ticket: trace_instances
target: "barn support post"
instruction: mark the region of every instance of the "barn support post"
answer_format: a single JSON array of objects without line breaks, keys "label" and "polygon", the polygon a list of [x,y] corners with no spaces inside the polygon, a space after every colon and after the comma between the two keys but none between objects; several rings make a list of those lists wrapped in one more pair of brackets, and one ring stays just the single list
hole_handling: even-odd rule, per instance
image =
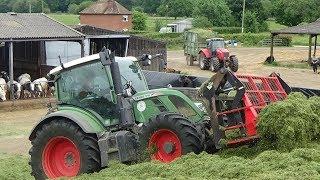
[{"label": "barn support post", "polygon": [[13,72],[14,74],[13,69],[13,61],[14,57],[13,56],[13,43],[12,39],[9,43],[9,68],[10,84],[10,98],[13,102],[14,101],[13,86],[14,77]]},{"label": "barn support post", "polygon": [[312,53],[312,41],[313,35],[310,35],[309,38],[309,46],[308,59],[308,63],[311,63]]},{"label": "barn support post", "polygon": [[85,43],[84,44],[84,39],[80,41],[81,49],[81,57],[84,57],[85,55],[84,45]]},{"label": "barn support post", "polygon": [[272,59],[274,56],[274,40],[275,34],[272,34],[271,39],[271,43],[270,56]]},{"label": "barn support post", "polygon": [[317,36],[319,35],[315,35],[314,48],[314,52],[313,57],[315,58],[316,57],[317,45]]},{"label": "barn support post", "polygon": [[129,38],[127,38],[126,41],[125,55],[126,58],[128,54],[129,42]]}]

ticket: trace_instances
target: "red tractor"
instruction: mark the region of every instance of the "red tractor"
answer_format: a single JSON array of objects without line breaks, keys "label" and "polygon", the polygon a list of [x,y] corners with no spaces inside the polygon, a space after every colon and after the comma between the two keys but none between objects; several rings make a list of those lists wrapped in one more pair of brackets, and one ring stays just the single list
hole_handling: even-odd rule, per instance
[{"label": "red tractor", "polygon": [[230,52],[225,47],[225,43],[223,39],[221,38],[214,38],[207,40],[207,47],[203,49],[200,50],[199,55],[199,59],[198,57],[200,69],[205,70],[209,69],[214,72],[216,72],[224,66],[229,67],[231,71],[236,72],[238,71],[238,60],[236,56],[232,54],[230,57]]},{"label": "red tractor", "polygon": [[223,67],[229,67],[231,71],[236,72],[238,71],[238,58],[234,55],[230,55],[229,51],[225,48],[225,44],[224,39],[220,38],[213,38],[205,40],[200,38],[200,36],[196,33],[187,31],[185,34],[184,52],[186,56],[187,64],[192,66],[195,60],[199,62],[200,69],[205,70],[209,69],[214,72],[216,72]]}]

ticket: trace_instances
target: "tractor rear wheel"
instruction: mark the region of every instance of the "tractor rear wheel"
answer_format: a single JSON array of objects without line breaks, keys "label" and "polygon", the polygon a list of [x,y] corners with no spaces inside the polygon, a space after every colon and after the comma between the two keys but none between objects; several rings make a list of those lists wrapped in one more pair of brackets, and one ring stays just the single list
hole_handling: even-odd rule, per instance
[{"label": "tractor rear wheel", "polygon": [[142,136],[141,134],[142,142],[142,147],[147,149],[151,157],[151,159],[160,161],[166,163],[172,162],[177,158],[190,152],[199,153],[203,150],[202,136],[197,128],[194,123],[191,122],[180,114],[172,113],[163,113],[158,115],[153,119],[144,125],[142,129]]},{"label": "tractor rear wheel", "polygon": [[208,70],[209,68],[208,60],[207,59],[203,53],[200,53],[198,58],[199,60],[199,66],[201,70]]},{"label": "tractor rear wheel", "polygon": [[214,72],[218,72],[220,69],[220,64],[219,60],[215,57],[211,59],[210,64],[210,69],[209,67],[210,71]]},{"label": "tractor rear wheel", "polygon": [[31,158],[29,163],[32,168],[32,174],[37,179],[42,179],[64,177],[72,177],[84,173],[91,173],[100,170],[100,154],[97,139],[90,135],[85,133],[75,124],[65,119],[56,119],[42,126],[43,127],[36,132],[36,137],[32,141],[32,147],[29,152]]},{"label": "tractor rear wheel", "polygon": [[231,56],[229,62],[229,67],[231,71],[236,72],[238,71],[239,67],[238,58],[234,56]]},{"label": "tractor rear wheel", "polygon": [[193,63],[194,59],[192,55],[187,55],[186,57],[187,65],[189,66],[193,66],[194,62]]}]

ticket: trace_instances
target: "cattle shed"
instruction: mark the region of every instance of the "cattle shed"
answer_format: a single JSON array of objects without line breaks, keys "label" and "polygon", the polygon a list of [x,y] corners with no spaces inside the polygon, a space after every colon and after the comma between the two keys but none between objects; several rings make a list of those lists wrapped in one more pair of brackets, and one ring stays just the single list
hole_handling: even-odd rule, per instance
[{"label": "cattle shed", "polygon": [[[317,45],[317,38],[320,33],[320,19],[319,19],[316,21],[308,24],[295,26],[286,28],[279,30],[275,30],[271,32],[271,44],[270,55],[267,59],[267,62],[273,62],[275,58],[274,57],[273,48],[274,50],[274,40],[275,36],[283,34],[292,35],[308,35],[309,37],[309,46],[308,57],[308,61],[310,64],[312,57],[316,57]],[[313,49],[313,55],[312,52],[312,46],[314,46]],[[313,40],[314,38],[314,42]]]},{"label": "cattle shed", "polygon": [[167,61],[167,50],[166,43],[161,41],[154,40],[143,37],[124,34],[120,32],[105,29],[88,25],[75,26],[74,29],[86,35],[86,38],[89,39],[90,49],[90,54],[94,54],[99,52],[102,48],[104,46],[111,50],[111,51],[115,51],[117,56],[133,56],[138,58],[144,54],[149,54],[153,55],[160,54],[162,55],[153,60],[151,66],[147,67],[141,67],[146,70],[157,71],[162,71],[164,65]]},{"label": "cattle shed", "polygon": [[46,75],[50,67],[47,65],[46,50],[46,42],[60,41],[63,42],[70,42],[78,44],[81,48],[81,56],[84,56],[84,45],[85,35],[73,29],[54,20],[42,13],[0,13],[0,71],[5,71],[9,72],[11,82],[21,74],[26,73],[30,74],[33,79]]}]

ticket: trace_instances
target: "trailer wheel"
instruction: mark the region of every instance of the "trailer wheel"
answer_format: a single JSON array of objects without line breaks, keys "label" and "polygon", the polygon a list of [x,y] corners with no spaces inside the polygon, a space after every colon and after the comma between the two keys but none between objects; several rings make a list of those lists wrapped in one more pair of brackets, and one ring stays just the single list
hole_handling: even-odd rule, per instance
[{"label": "trailer wheel", "polygon": [[201,135],[194,124],[180,114],[172,113],[163,113],[158,115],[153,119],[149,122],[144,125],[142,129],[142,147],[147,149],[151,157],[151,159],[160,161],[166,163],[174,161],[177,158],[188,153],[193,152],[199,154],[203,149]]},{"label": "trailer wheel", "polygon": [[230,70],[234,72],[237,72],[239,68],[238,59],[237,57],[233,56],[230,57],[229,66]]},{"label": "trailer wheel", "polygon": [[194,60],[192,56],[191,55],[187,55],[186,57],[187,65],[189,66],[193,66],[194,62],[193,63]]},{"label": "trailer wheel", "polygon": [[208,70],[209,68],[208,62],[207,59],[203,53],[200,53],[199,56],[198,60],[199,58],[199,66],[201,70]]},{"label": "trailer wheel", "polygon": [[218,72],[220,69],[220,64],[219,60],[215,57],[211,59],[210,64],[210,69],[209,67],[210,71],[214,72]]},{"label": "trailer wheel", "polygon": [[29,163],[32,169],[31,175],[32,175],[37,179],[42,179],[64,177],[72,177],[84,173],[91,173],[100,170],[100,154],[97,139],[90,135],[85,133],[76,125],[65,119],[58,119],[52,121],[47,124],[43,125],[41,129],[36,132],[36,137],[31,142],[32,146],[29,152],[31,158]]}]

